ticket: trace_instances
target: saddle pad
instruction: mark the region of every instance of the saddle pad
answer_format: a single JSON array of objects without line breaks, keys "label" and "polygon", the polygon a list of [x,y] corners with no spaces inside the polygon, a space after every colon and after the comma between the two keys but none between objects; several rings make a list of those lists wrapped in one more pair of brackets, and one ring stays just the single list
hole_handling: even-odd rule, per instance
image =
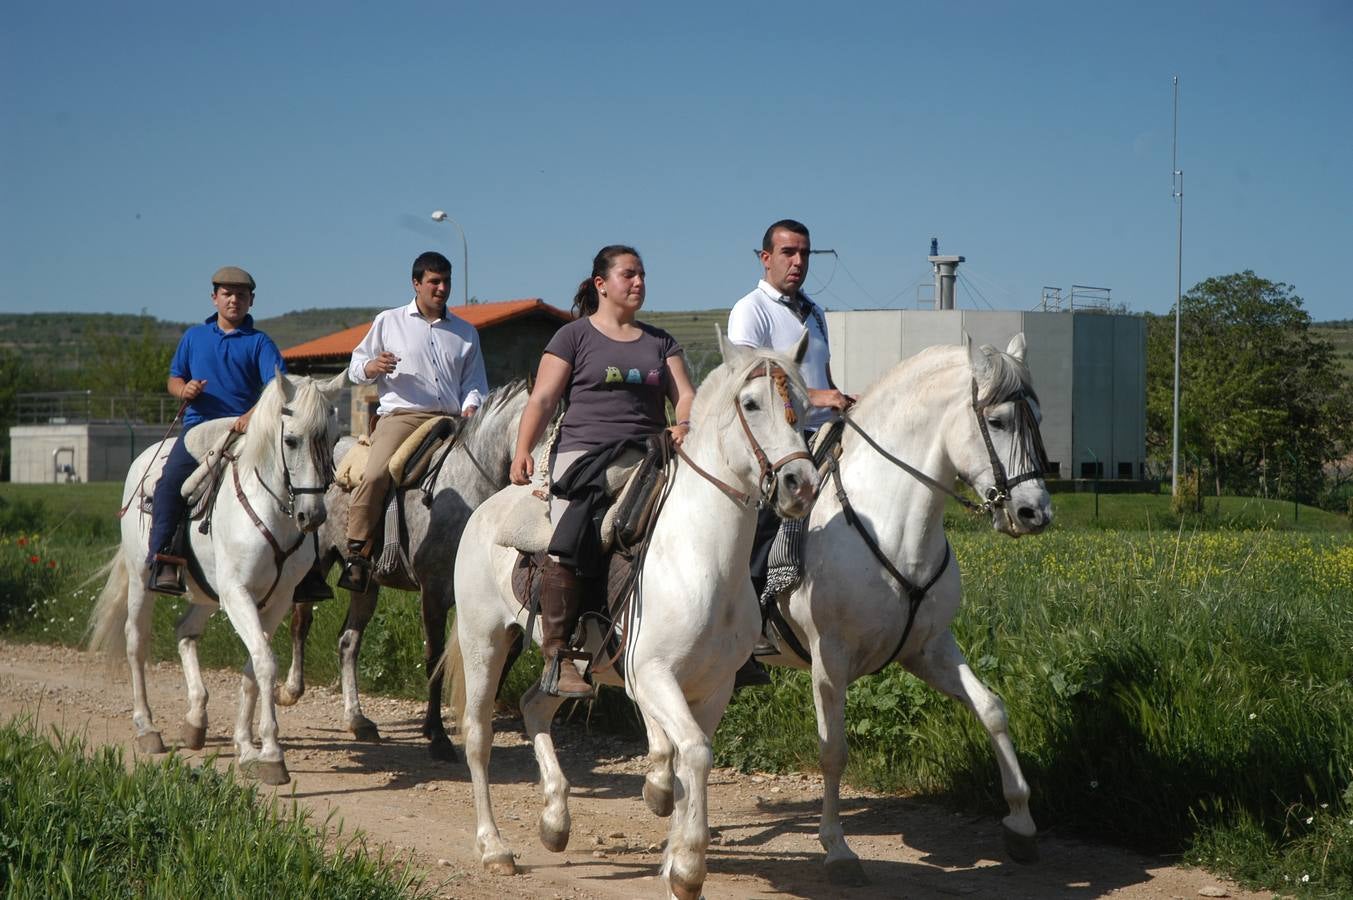
[{"label": "saddle pad", "polygon": [[[546,551],[551,541],[554,526],[549,517],[549,503],[530,490],[521,490],[519,496],[507,506],[495,536],[495,544],[517,550],[528,555]],[[607,471],[607,493],[614,498],[619,496],[629,481],[636,473],[643,454],[639,450],[625,452]],[[604,515],[601,536],[603,552],[608,552],[613,545],[615,532],[614,502]]]},{"label": "saddle pad", "polygon": [[[219,433],[214,442],[201,454],[193,453],[200,461],[200,465],[185,481],[181,489],[181,495],[187,500],[190,507],[196,506],[212,488],[216,481],[215,476],[220,469],[225,458],[224,453],[241,435],[228,428]],[[199,430],[195,428],[188,435],[190,445]]]},{"label": "saddle pad", "polygon": [[230,433],[237,417],[227,417],[218,419],[208,420],[200,423],[189,430],[184,438],[185,447],[194,458],[200,461],[204,461],[208,451],[219,444],[226,434]]},{"label": "saddle pad", "polygon": [[363,477],[370,446],[369,436],[363,435],[357,439],[341,458],[335,474],[335,482],[342,490],[350,492],[360,483]]},{"label": "saddle pad", "polygon": [[[434,454],[433,450],[435,446],[440,446],[457,433],[456,425],[459,420],[450,416],[438,416],[423,423],[402,443],[389,460],[388,469],[395,485],[406,488],[425,473]],[[413,459],[430,435],[435,435],[435,443],[415,459]],[[413,467],[406,471],[411,460],[415,461]]]}]

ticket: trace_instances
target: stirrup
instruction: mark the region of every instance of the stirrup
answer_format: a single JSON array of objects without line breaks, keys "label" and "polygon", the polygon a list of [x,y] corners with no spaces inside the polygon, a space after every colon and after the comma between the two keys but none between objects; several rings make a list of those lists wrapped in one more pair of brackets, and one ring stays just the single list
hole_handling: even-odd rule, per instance
[{"label": "stirrup", "polygon": [[329,586],[324,575],[312,567],[295,589],[293,597],[294,602],[316,602],[334,598],[333,590]]},{"label": "stirrup", "polygon": [[561,649],[555,652],[554,658],[545,665],[540,678],[540,688],[546,695],[568,698],[589,698],[595,695],[595,689],[585,673],[578,676],[589,685],[586,692],[560,692],[559,684],[563,660],[589,661],[592,655],[581,650]]},{"label": "stirrup", "polygon": [[354,555],[346,558],[337,583],[339,587],[355,593],[366,593],[370,587],[372,571],[372,564],[370,560],[360,555]]},{"label": "stirrup", "polygon": [[187,562],[183,558],[167,554],[156,554],[152,562],[147,576],[146,587],[151,592],[173,596],[185,596],[187,591],[183,573]]}]

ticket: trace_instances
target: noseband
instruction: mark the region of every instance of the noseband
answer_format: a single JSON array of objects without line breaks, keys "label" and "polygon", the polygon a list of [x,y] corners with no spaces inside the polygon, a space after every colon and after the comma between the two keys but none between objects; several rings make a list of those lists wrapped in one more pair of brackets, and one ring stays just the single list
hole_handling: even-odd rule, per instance
[{"label": "noseband", "polygon": [[[805,450],[793,451],[772,464],[753,433],[736,394],[732,400],[745,437],[752,450],[759,467],[758,485],[759,493],[758,505],[766,506],[773,502],[778,485],[777,475],[782,468],[795,460],[806,459],[811,463],[813,457]],[[776,390],[783,402],[786,422],[791,425],[797,424],[797,417],[793,407],[788,385],[788,376],[781,366],[767,361],[765,365],[750,372],[742,384],[747,384],[760,377],[767,377],[773,380]],[[677,453],[691,468],[736,502],[745,507],[752,504],[752,496],[736,489],[702,469],[678,446]]]}]

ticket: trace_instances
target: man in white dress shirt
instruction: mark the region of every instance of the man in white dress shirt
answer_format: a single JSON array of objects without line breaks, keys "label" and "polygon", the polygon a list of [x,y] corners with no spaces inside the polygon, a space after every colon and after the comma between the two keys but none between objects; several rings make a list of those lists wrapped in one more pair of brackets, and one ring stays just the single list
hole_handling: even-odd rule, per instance
[{"label": "man in white dress shirt", "polygon": [[[738,301],[730,312],[727,335],[732,343],[755,348],[767,348],[788,353],[807,329],[810,342],[799,369],[809,390],[810,409],[803,428],[811,444],[812,435],[830,419],[834,412],[846,410],[855,400],[835,387],[830,373],[828,340],[825,318],[820,307],[800,290],[809,269],[810,241],[808,227],[790,218],[774,222],[765,232],[759,256],[765,272],[757,287]],[[769,553],[781,520],[768,509],[759,511],[757,533],[751,560],[751,575],[754,588],[764,607]],[[738,687],[769,683],[768,675],[753,656],[738,672]],[[759,644],[758,650],[774,649]]]},{"label": "man in white dress shirt", "polygon": [[389,459],[409,435],[430,418],[443,415],[473,416],[489,390],[477,331],[471,324],[446,311],[451,284],[451,264],[444,255],[432,251],[421,254],[414,262],[412,272],[414,299],[408,304],[381,312],[352,356],[348,374],[355,384],[378,384],[379,406],[364,476],[352,495],[347,522],[348,556],[339,585],[362,593],[369,585],[374,533],[383,511],[391,481],[388,469]]}]

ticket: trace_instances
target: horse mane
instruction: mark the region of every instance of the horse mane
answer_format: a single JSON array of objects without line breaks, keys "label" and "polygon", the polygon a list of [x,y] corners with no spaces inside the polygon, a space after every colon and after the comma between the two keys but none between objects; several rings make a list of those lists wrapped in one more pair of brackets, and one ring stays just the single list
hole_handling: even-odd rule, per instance
[{"label": "horse mane", "polygon": [[[326,433],[335,425],[330,416],[330,406],[312,380],[304,377],[290,377],[282,372],[267,384],[254,408],[240,453],[239,462],[245,468],[258,468],[262,474],[271,471],[278,460],[284,405],[293,423],[293,430],[308,435],[324,435],[326,449],[332,446],[335,435]],[[282,378],[288,378],[295,392],[292,402],[283,404]]]},{"label": "horse mane", "polygon": [[755,369],[769,362],[778,365],[787,373],[790,390],[799,402],[801,410],[806,411],[807,389],[797,365],[788,355],[765,348],[746,348],[751,357],[747,363],[734,370],[725,362],[711,370],[701,382],[694,398],[691,415],[692,420],[703,420],[712,406],[718,427],[722,427],[731,423],[735,415],[734,402],[737,393]]},{"label": "horse mane", "polygon": [[473,439],[479,430],[489,426],[483,424],[489,419],[494,418],[497,411],[506,404],[509,399],[527,388],[527,379],[517,378],[491,390],[485,398],[476,412],[463,426],[460,433],[460,440],[468,441]]},{"label": "horse mane", "polygon": [[[961,368],[965,377],[971,377],[969,357],[965,346],[939,345],[926,348],[896,365],[867,390],[862,402],[876,395],[889,397],[888,402],[896,402],[897,388],[903,385],[912,385],[918,390],[923,390],[944,377],[952,377],[953,370]],[[1032,399],[1037,400],[1028,366],[1020,360],[990,345],[984,345],[981,349],[990,364],[988,373],[978,380],[978,406],[987,407],[1001,403],[1022,391]]]}]

